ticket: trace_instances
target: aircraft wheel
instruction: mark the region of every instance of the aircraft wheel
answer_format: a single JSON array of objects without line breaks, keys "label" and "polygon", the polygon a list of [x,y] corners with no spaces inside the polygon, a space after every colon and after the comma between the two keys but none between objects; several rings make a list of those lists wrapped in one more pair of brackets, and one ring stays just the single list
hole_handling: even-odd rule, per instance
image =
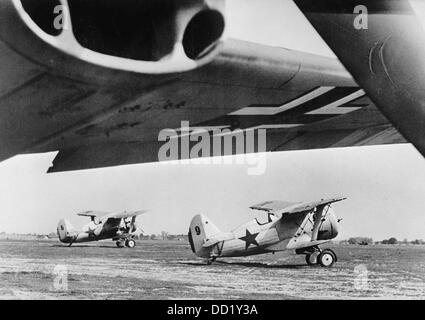
[{"label": "aircraft wheel", "polygon": [[305,257],[305,259],[308,265],[310,265],[310,266],[318,264],[318,258],[319,252],[313,252],[315,253],[307,254]]},{"label": "aircraft wheel", "polygon": [[116,244],[117,247],[121,248],[125,246],[124,242],[122,241],[117,241]]},{"label": "aircraft wheel", "polygon": [[334,252],[332,250],[326,249],[320,253],[317,259],[320,265],[324,267],[332,267],[333,265],[336,261],[336,256]]},{"label": "aircraft wheel", "polygon": [[128,239],[127,241],[126,239],[125,245],[129,248],[134,248],[136,246],[136,242],[134,240],[130,239]]},{"label": "aircraft wheel", "polygon": [[329,251],[334,257],[335,262],[337,262],[338,261],[336,253],[332,250],[330,249],[325,249],[325,251]]}]

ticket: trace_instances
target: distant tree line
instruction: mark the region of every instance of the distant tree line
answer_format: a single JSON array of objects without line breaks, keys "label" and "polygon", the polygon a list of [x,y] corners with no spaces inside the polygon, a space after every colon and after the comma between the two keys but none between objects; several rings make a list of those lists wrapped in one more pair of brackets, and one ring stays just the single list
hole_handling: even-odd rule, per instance
[{"label": "distant tree line", "polygon": [[374,243],[372,238],[364,237],[353,237],[348,239],[348,244],[357,245],[370,245]]},{"label": "distant tree line", "polygon": [[425,243],[425,241],[421,239],[418,239],[411,241],[410,244],[419,245],[424,245]]},{"label": "distant tree line", "polygon": [[385,240],[381,241],[381,244],[387,244],[391,245],[398,244],[398,240],[396,238],[392,237],[392,238],[387,239],[389,240]]},{"label": "distant tree line", "polygon": [[421,239],[417,239],[412,241],[407,241],[409,240],[405,239],[403,241],[399,241],[395,238],[393,237],[386,240],[381,241],[380,243],[383,244],[387,244],[391,245],[396,244],[406,244],[421,245],[425,244],[425,241]]},{"label": "distant tree line", "polygon": [[358,245],[366,245],[379,244],[390,245],[403,244],[424,245],[425,241],[421,239],[417,239],[412,241],[405,239],[402,241],[397,240],[397,238],[393,237],[380,241],[374,242],[372,238],[366,237],[352,237],[347,240],[342,241],[339,243],[343,244]]}]

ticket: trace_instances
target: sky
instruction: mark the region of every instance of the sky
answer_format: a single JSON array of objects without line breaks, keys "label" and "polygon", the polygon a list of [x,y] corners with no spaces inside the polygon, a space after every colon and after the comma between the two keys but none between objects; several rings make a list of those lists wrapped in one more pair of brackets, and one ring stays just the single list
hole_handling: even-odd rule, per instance
[{"label": "sky", "polygon": [[[268,153],[265,173],[258,176],[248,175],[248,165],[186,165],[155,163],[54,174],[45,174],[54,157],[55,153],[17,156],[0,163],[0,231],[23,233],[44,233],[55,232],[58,220],[65,217],[77,228],[88,222],[83,218],[75,216],[77,212],[89,210],[116,211],[146,209],[151,211],[138,219],[147,234],[164,232],[187,233],[191,218],[198,213],[207,214],[223,232],[232,229],[256,216],[248,207],[265,200],[310,201],[341,195],[349,199],[334,205],[337,215],[343,219],[339,239],[345,239],[352,236],[367,236],[380,240],[394,236],[400,239],[425,238],[425,196],[425,161],[413,146],[407,144],[395,146],[361,147],[275,153]],[[332,53],[291,1],[233,0],[228,3],[228,36],[241,39],[331,56]]]},{"label": "sky", "polygon": [[226,2],[226,14],[228,22],[227,29],[227,36],[268,45],[283,47],[333,57],[335,56],[331,50],[326,44],[293,2],[292,0],[230,0]]}]

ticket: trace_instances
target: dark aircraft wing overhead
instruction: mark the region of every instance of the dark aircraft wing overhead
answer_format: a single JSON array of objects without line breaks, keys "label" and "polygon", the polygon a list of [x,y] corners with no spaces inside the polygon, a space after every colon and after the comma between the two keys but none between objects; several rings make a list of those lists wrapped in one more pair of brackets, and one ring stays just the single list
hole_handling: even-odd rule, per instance
[{"label": "dark aircraft wing overhead", "polygon": [[[165,142],[158,142],[158,135],[164,128],[179,129],[182,121],[189,121],[191,127],[210,129],[215,128],[240,129],[246,132],[260,128],[267,128],[267,151],[279,151],[402,143],[407,142],[388,121],[337,60],[294,51],[233,40],[228,40],[218,46],[214,56],[206,63],[180,70],[166,59],[155,68],[157,61],[141,62],[104,55],[93,55],[92,51],[73,49],[69,31],[60,36],[43,34],[19,5],[19,0],[0,0],[0,161],[18,154],[59,151],[50,172],[95,168],[158,161],[158,151]],[[92,44],[89,33],[83,35],[88,45],[120,54],[134,45],[105,48],[109,42]],[[39,2],[22,1],[26,6]],[[144,1],[130,1],[143,6]],[[248,151],[233,150],[235,153]],[[184,3],[198,3],[194,0]],[[43,27],[43,20],[38,21]]]},{"label": "dark aircraft wing overhead", "polygon": [[406,0],[374,0],[366,1],[344,0],[294,0],[301,10],[361,86],[380,110],[406,138],[414,144],[421,153],[425,156],[425,24],[425,20],[414,14],[424,13],[425,9],[423,1],[410,2]]}]

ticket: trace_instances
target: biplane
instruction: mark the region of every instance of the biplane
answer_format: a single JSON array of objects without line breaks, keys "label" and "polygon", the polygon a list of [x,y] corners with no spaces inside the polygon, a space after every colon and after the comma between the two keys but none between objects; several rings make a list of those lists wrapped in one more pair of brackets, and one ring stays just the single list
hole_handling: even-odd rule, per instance
[{"label": "biplane", "polygon": [[191,222],[189,233],[189,241],[193,252],[199,257],[206,258],[209,264],[222,257],[235,257],[248,256],[288,250],[295,250],[297,254],[304,254],[308,265],[318,264],[324,267],[330,267],[338,260],[334,251],[330,249],[321,250],[319,246],[336,238],[338,234],[340,220],[331,207],[332,204],[347,199],[342,197],[312,202],[295,203],[279,201],[268,201],[249,207],[254,210],[260,210],[267,213],[267,221],[261,221],[257,218],[250,221],[230,232],[221,232],[210,219],[203,215],[196,215]]},{"label": "biplane", "polygon": [[57,227],[57,233],[61,242],[66,243],[70,246],[75,243],[80,243],[111,239],[116,242],[117,247],[127,247],[132,248],[136,246],[135,235],[142,232],[142,231],[136,221],[137,216],[144,214],[147,210],[141,210],[139,211],[116,213],[111,213],[96,211],[88,211],[76,214],[79,216],[89,217],[91,221],[87,224],[79,231],[74,228],[70,222],[64,219],[60,220]]}]

